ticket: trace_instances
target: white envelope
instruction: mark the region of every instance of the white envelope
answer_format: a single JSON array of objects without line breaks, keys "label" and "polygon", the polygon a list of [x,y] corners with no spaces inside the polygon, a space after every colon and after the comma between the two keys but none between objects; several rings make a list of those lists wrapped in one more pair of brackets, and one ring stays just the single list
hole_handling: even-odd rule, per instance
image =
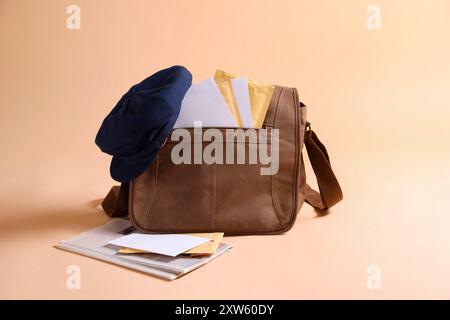
[{"label": "white envelope", "polygon": [[186,251],[212,240],[207,238],[175,234],[146,234],[134,233],[113,240],[108,243],[121,247],[144,250],[145,251],[174,257]]},{"label": "white envelope", "polygon": [[209,78],[191,86],[187,92],[182,102],[180,113],[176,122],[173,128],[190,128],[194,127],[194,121],[202,121],[202,127],[238,127],[230,112],[213,78]]},{"label": "white envelope", "polygon": [[231,81],[233,88],[241,119],[243,128],[253,128],[254,126],[252,113],[249,93],[248,84],[248,80],[245,78],[238,78],[234,79],[231,79]]}]

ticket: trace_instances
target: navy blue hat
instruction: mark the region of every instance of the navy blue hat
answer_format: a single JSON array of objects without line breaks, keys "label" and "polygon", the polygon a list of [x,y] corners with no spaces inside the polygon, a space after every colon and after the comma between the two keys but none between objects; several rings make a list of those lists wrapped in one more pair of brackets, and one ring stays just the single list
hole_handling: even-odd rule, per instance
[{"label": "navy blue hat", "polygon": [[110,172],[113,179],[120,182],[128,182],[141,174],[151,164],[159,150],[172,130],[180,111],[182,101],[192,82],[192,75],[184,66],[173,66],[156,73],[130,88],[104,120],[97,134],[95,142],[102,151],[113,156],[110,168]]}]

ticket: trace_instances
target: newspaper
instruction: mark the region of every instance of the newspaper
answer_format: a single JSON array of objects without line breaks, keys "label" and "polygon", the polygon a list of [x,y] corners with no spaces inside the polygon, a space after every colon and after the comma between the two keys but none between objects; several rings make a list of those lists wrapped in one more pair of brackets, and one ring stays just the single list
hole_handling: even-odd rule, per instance
[{"label": "newspaper", "polygon": [[113,240],[131,233],[137,233],[128,220],[120,218],[116,218],[103,225],[82,233],[68,240],[61,241],[55,246],[58,248],[102,260],[159,277],[171,280],[175,279],[207,263],[218,256],[230,250],[232,247],[227,244],[221,243],[215,253],[209,256],[199,257],[193,257],[186,255],[180,255],[176,257],[166,256],[152,253],[138,254],[121,254],[116,252],[121,248],[107,243]]}]

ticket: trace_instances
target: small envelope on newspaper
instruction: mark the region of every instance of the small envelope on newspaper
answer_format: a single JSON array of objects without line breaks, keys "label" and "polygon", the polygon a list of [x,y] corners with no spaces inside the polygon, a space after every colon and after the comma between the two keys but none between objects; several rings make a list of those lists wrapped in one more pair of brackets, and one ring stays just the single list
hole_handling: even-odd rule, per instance
[{"label": "small envelope on newspaper", "polygon": [[127,235],[111,241],[108,243],[121,247],[143,250],[144,251],[166,255],[174,257],[180,254],[207,242],[211,242],[211,239],[207,238],[187,235],[175,234],[145,234],[135,233],[133,234]]}]

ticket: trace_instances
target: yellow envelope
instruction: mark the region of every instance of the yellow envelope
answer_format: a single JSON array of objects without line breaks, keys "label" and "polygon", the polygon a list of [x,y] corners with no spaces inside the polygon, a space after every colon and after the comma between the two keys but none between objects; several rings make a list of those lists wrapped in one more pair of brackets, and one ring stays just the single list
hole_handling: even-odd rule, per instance
[{"label": "yellow envelope", "polygon": [[214,78],[215,81],[233,117],[238,126],[238,127],[242,127],[242,122],[239,111],[233,88],[230,79],[220,78]]},{"label": "yellow envelope", "polygon": [[[254,125],[255,128],[261,128],[263,124],[275,87],[272,85],[265,84],[249,79],[248,81],[249,89],[249,93]],[[217,83],[221,83],[228,80],[238,78],[239,76],[231,73],[220,70],[216,70],[214,78]]]},{"label": "yellow envelope", "polygon": [[[193,248],[183,253],[183,254],[200,255],[207,255],[215,253],[219,245],[222,240],[224,233],[194,233],[190,234],[184,234],[187,235],[207,238],[212,240],[201,245]],[[141,253],[147,253],[149,252],[137,249],[129,248],[119,248],[118,253],[128,254]]]}]

